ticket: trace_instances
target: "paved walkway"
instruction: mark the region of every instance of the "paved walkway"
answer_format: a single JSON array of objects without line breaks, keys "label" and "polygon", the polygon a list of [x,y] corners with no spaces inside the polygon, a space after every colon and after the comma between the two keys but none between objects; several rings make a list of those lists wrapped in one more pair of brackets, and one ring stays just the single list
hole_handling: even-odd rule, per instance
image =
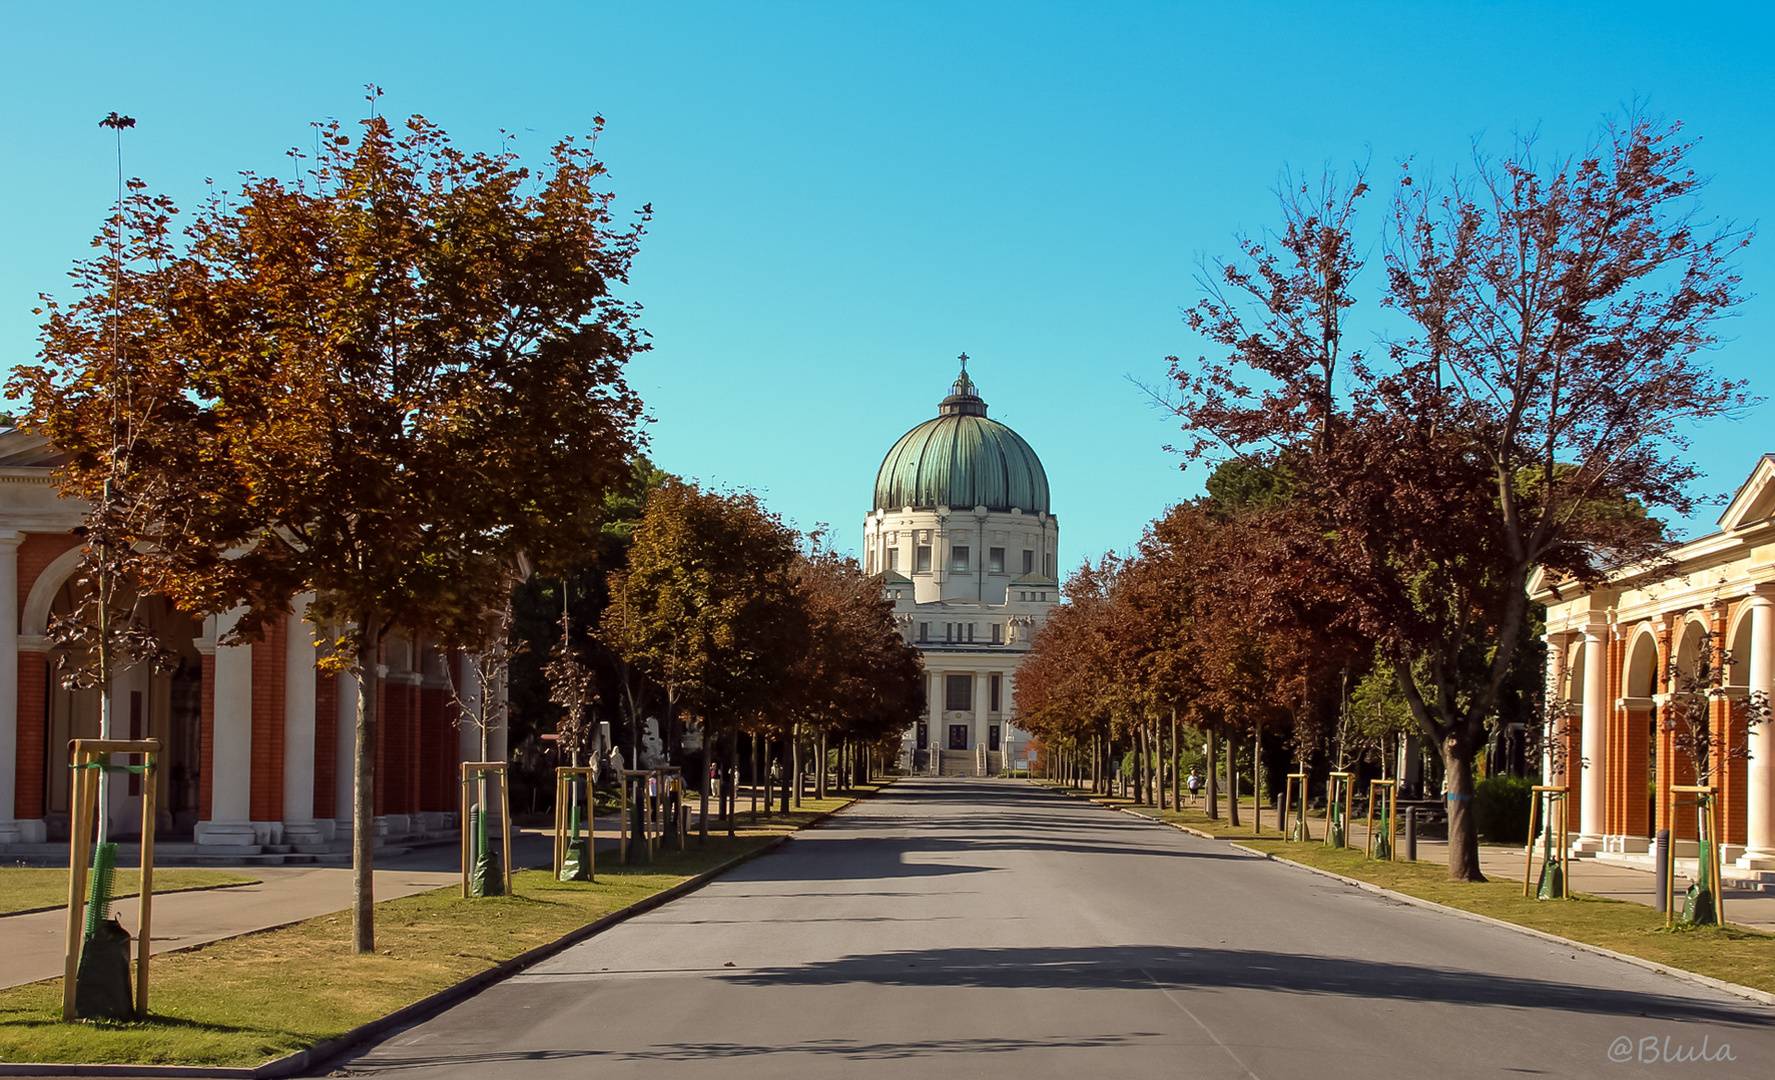
[{"label": "paved walkway", "polygon": [[[332,1074],[445,1079],[495,1076],[779,1080],[785,1077],[996,1078],[1135,1076],[1281,1080],[1432,1076],[1445,1080],[1527,1074],[1568,1078],[1673,1075],[1764,1078],[1775,1055],[1775,1010],[1640,967],[1386,897],[1023,784],[905,779],[837,818],[679,900],[624,923],[367,1050]],[[1667,1048],[1719,1055],[1723,1043],[1731,1055],[1673,1070],[1619,1064]]]},{"label": "paved walkway", "polygon": [[[239,867],[262,880],[259,884],[220,889],[163,894],[155,897],[151,932],[153,953],[180,949],[348,909],[352,901],[350,868],[303,866]],[[56,910],[0,917],[0,954],[6,958],[0,969],[0,988],[62,976],[64,968],[66,911]],[[460,882],[459,849],[452,843],[412,851],[387,860],[375,873],[375,891],[379,901],[413,894]],[[551,834],[537,830],[518,830],[514,838],[518,866],[547,865],[552,858]],[[133,898],[114,902],[113,909],[133,933],[138,901]],[[599,851],[616,845],[616,821],[599,821]]]},{"label": "paved walkway", "polygon": [[[342,867],[290,866],[240,866],[232,869],[261,878],[260,884],[156,895],[151,933],[153,953],[173,951],[344,910],[352,906],[351,869]],[[0,988],[60,977],[63,973],[66,926],[65,908],[27,914],[0,916]],[[460,883],[459,848],[454,842],[413,849],[379,862],[374,884],[378,900],[392,899]],[[553,860],[552,831],[538,828],[514,829],[516,867],[548,867]],[[596,819],[596,850],[614,857],[620,843],[620,822],[613,814]],[[136,899],[116,901],[112,909],[132,932],[138,915]],[[747,820],[742,796],[741,821]],[[697,828],[694,808],[690,828]]]}]

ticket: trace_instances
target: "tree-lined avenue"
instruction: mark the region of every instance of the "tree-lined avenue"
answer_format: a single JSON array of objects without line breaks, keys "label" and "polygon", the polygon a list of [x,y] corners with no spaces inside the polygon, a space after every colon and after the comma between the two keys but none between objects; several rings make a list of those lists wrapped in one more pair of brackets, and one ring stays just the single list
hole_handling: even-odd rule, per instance
[{"label": "tree-lined avenue", "polygon": [[1775,1054],[1775,1010],[1654,972],[1436,911],[1401,904],[1325,878],[1018,783],[909,779],[680,901],[622,924],[344,1063],[350,1075],[490,1076],[520,1063],[526,1076],[1072,1076],[1111,1073],[1203,1077],[1497,1076],[1515,1072],[1563,1077],[1618,1076],[1644,1067],[1610,1061],[1626,1038],[1636,1059],[1645,1040],[1733,1056],[1687,1066],[1711,1077],[1764,1075]]}]

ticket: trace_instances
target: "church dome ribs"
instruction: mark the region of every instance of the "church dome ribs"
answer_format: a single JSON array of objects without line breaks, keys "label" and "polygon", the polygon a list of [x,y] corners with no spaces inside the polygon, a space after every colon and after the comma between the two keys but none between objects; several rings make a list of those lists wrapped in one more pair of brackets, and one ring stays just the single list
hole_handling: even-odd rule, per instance
[{"label": "church dome ribs", "polygon": [[875,485],[874,506],[878,509],[984,508],[998,512],[1046,513],[1050,510],[1048,482],[1042,464],[1030,445],[1009,427],[988,418],[986,406],[968,375],[964,369],[939,407],[940,415],[915,427],[897,440],[882,462]]}]

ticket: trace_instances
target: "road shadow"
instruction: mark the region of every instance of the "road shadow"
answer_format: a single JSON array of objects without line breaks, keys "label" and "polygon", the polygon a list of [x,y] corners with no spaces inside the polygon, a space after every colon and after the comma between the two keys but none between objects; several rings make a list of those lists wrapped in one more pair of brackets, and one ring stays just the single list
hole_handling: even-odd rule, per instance
[{"label": "road shadow", "polygon": [[1770,1022],[1769,1010],[1665,994],[1582,985],[1431,966],[1261,951],[1171,946],[1119,946],[1095,948],[1056,947],[929,949],[858,955],[791,967],[751,969],[712,977],[739,984],[837,986],[853,984],[1031,989],[1100,989],[1257,990],[1277,993],[1436,1002],[1481,1007],[1502,1007],[1716,1022],[1766,1028]]},{"label": "road shadow", "polygon": [[580,1060],[589,1064],[643,1061],[674,1062],[702,1061],[713,1058],[801,1055],[849,1060],[903,1060],[955,1054],[973,1055],[1071,1049],[1102,1050],[1171,1037],[1154,1031],[1040,1038],[914,1039],[885,1043],[835,1038],[782,1043],[683,1042],[657,1044],[643,1048],[598,1050],[539,1050],[454,1053],[442,1048],[419,1052],[402,1047],[384,1046],[352,1060],[328,1076],[358,1076],[442,1066],[505,1065],[515,1066],[525,1063]]}]

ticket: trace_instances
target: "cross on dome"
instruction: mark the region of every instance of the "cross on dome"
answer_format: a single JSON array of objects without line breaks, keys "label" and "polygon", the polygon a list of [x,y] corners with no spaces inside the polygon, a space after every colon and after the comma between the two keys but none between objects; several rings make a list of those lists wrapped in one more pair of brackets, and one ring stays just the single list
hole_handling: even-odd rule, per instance
[{"label": "cross on dome", "polygon": [[966,363],[970,358],[964,351],[959,357],[961,368],[957,379],[951,386],[951,397],[978,397],[976,386],[969,377],[966,371]]}]

